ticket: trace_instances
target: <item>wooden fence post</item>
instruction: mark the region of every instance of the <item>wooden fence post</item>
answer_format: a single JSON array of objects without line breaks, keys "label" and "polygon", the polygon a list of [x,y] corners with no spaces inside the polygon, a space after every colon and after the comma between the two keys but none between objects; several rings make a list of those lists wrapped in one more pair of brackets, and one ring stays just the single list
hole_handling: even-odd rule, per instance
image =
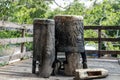
[{"label": "wooden fence post", "polygon": [[37,61],[39,65],[38,68],[39,71],[38,72],[39,74],[38,75],[42,77],[49,77],[51,75],[52,71],[52,66],[55,56],[55,37],[54,39],[55,34],[54,27],[55,29],[54,25],[54,21],[49,19],[35,19],[34,22],[34,27],[33,42],[33,67],[32,72],[35,73],[36,71],[36,61]]},{"label": "wooden fence post", "polygon": [[101,29],[99,27],[98,32],[98,40],[99,38],[98,43],[98,58],[102,57],[101,56],[101,51],[100,53],[102,44],[101,41]]},{"label": "wooden fence post", "polygon": [[[25,45],[24,47],[25,43],[21,43],[21,53],[25,52],[24,51],[24,49]],[[22,32],[21,37],[25,37],[25,29],[22,29],[21,34]]]},{"label": "wooden fence post", "polygon": [[[75,16],[65,15],[66,16],[62,15],[64,16],[55,16],[55,37],[58,44],[56,44],[57,53],[58,52],[65,52],[66,54],[66,63],[64,65],[65,70],[64,71],[66,75],[74,75],[76,69],[80,68],[80,56],[79,56],[81,52],[85,52],[84,45],[83,30],[84,32],[83,27],[83,17],[79,16]],[[86,55],[85,56],[86,58]]]}]

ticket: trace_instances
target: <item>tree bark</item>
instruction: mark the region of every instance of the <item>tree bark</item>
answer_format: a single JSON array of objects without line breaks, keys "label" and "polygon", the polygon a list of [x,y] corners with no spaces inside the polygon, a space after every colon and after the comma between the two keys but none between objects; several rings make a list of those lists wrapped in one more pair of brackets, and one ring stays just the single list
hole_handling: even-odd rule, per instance
[{"label": "tree bark", "polygon": [[67,60],[68,62],[64,64],[64,68],[65,68],[64,72],[65,74],[70,76],[75,75],[75,71],[76,69],[80,69],[81,67],[79,60],[80,62],[80,55],[77,53],[67,53],[66,58],[67,56]]},{"label": "tree bark", "polygon": [[65,52],[66,54],[66,63],[64,65],[65,69],[64,71],[66,75],[74,75],[75,71],[75,69],[80,68],[80,58],[79,54],[80,52],[84,52],[85,51],[84,47],[84,43],[83,32],[84,31],[83,28],[84,28],[83,25],[83,18],[79,16],[55,16],[55,29],[56,33],[55,31],[56,36],[55,34],[56,41],[58,44],[57,43],[56,48],[57,52]]},{"label": "tree bark", "polygon": [[39,19],[35,19],[34,22],[34,36],[33,47],[34,45],[33,54],[33,70],[32,70],[34,74],[36,71],[36,62],[37,60],[39,65],[38,70],[39,76],[44,77],[49,77],[51,75],[52,71],[52,66],[55,56],[55,40],[54,36],[55,36],[54,26],[54,22],[55,21],[51,20],[46,19],[48,20],[42,19],[44,20]]},{"label": "tree bark", "polygon": [[72,53],[77,52],[82,52],[86,51],[84,49],[84,41],[83,34],[84,32],[83,21],[82,17],[76,16],[55,16],[55,37],[58,44],[57,45],[57,50],[61,52],[74,52]]}]

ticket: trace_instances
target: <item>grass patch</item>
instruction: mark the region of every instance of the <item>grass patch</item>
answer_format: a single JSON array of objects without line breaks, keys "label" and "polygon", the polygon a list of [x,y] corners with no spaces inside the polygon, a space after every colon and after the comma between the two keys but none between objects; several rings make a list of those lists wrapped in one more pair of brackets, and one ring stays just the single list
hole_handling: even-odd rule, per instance
[{"label": "grass patch", "polygon": [[0,63],[0,67],[4,66],[8,64],[7,62],[2,62],[4,63]]}]

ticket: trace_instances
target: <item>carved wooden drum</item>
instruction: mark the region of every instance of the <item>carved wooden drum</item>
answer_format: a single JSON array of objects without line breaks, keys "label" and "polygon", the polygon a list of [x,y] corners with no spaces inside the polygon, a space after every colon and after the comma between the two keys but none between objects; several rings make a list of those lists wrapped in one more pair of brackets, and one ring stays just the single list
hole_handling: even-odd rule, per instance
[{"label": "carved wooden drum", "polygon": [[62,16],[55,16],[54,21],[55,19],[55,30],[56,46],[56,50],[59,52],[84,52],[84,37],[83,39],[84,34],[83,36],[84,31],[83,28],[84,30],[83,23],[83,17],[81,16],[75,16],[66,15]]}]

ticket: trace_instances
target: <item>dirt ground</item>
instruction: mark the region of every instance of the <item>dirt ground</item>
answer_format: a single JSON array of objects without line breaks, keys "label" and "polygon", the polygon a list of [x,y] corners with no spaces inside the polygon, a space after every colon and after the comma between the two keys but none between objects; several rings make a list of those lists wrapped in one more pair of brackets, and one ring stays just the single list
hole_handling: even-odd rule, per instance
[{"label": "dirt ground", "polygon": [[[34,74],[30,73],[32,72],[32,59],[26,59],[28,60],[19,61],[21,62],[16,62],[12,64],[2,67],[0,67],[0,80],[73,80],[74,77],[62,76],[63,75],[59,76],[61,75],[56,76],[52,76],[49,78],[44,79],[46,78],[40,78]],[[88,59],[88,64],[89,68],[103,68],[108,70],[109,72],[109,76],[105,78],[101,79],[93,79],[96,80],[120,80],[120,66],[117,61],[118,60],[110,60],[94,59]]]}]

